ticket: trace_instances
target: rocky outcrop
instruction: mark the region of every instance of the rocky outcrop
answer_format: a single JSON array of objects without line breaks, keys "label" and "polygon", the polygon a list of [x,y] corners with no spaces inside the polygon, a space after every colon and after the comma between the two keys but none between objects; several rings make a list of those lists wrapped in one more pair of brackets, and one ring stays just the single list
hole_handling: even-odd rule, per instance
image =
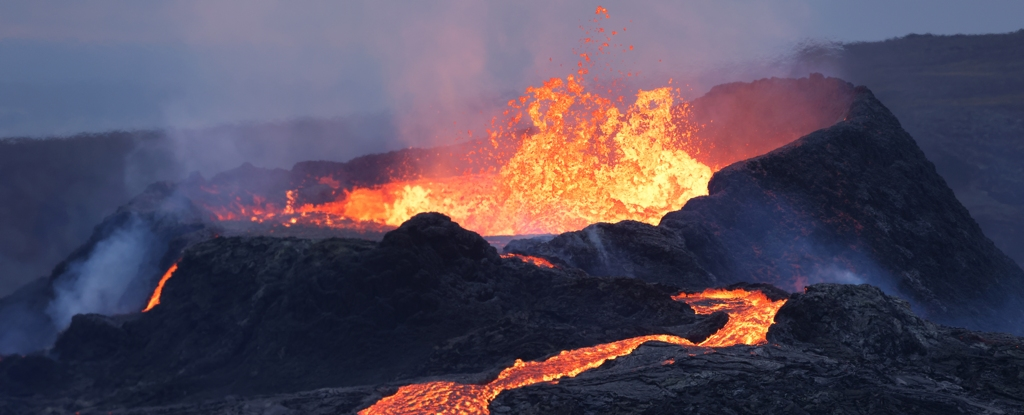
[{"label": "rocky outcrop", "polygon": [[[667,214],[656,228],[634,223],[600,224],[546,241],[512,241],[504,248],[508,252],[543,256],[580,267],[595,275],[627,275],[689,287],[716,280],[719,284],[741,281],[764,282],[795,291],[815,282],[870,283],[908,298],[926,318],[948,324],[1021,333],[1020,322],[1024,317],[1024,272],[987,238],[895,117],[865,88],[857,88],[844,120],[764,155],[730,165],[715,174],[709,184],[709,196],[692,199],[681,210]],[[634,235],[657,238],[659,242],[633,244]],[[604,261],[603,252],[614,252],[614,261]]]},{"label": "rocky outcrop", "polygon": [[769,342],[784,344],[806,343],[829,350],[832,356],[846,355],[878,360],[896,359],[926,355],[929,348],[937,343],[939,335],[937,326],[918,317],[911,310],[910,304],[903,300],[887,296],[877,287],[866,285],[818,284],[807,287],[804,294],[794,295],[777,315],[768,336]]},{"label": "rocky outcrop", "polygon": [[514,239],[505,246],[505,252],[520,253],[548,258],[559,264],[581,269],[591,275],[600,276],[623,276],[639,278],[647,281],[670,284],[686,289],[698,290],[716,285],[719,281],[714,275],[703,268],[695,255],[686,249],[686,242],[679,234],[668,229],[657,227],[634,221],[625,221],[614,224],[600,223],[589,226],[583,230],[561,234],[552,238]]},{"label": "rocky outcrop", "polygon": [[141,310],[164,270],[181,257],[181,252],[187,247],[215,236],[220,230],[206,221],[206,214],[178,192],[178,186],[170,183],[155,183],[96,226],[90,238],[54,269],[48,278],[41,279],[6,298],[0,299],[0,354],[36,352],[51,347],[61,331],[65,329],[74,314],[96,312],[107,314],[120,314]]}]

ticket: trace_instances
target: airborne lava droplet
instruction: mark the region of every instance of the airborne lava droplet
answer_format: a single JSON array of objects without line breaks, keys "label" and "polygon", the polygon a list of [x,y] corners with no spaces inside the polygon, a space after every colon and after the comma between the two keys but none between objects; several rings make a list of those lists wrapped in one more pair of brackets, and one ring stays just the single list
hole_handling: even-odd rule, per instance
[{"label": "airborne lava droplet", "polygon": [[[605,344],[562,352],[546,360],[537,362],[516,361],[513,366],[505,369],[492,381],[483,385],[469,385],[446,381],[433,382],[403,386],[393,395],[383,398],[372,406],[359,412],[359,415],[409,414],[489,414],[488,404],[503,391],[574,376],[602,365],[605,361],[627,355],[646,342],[656,341],[684,346],[695,346],[691,341],[671,335],[647,335]],[[766,335],[776,313],[786,300],[772,301],[760,291],[710,289],[700,293],[676,295],[674,299],[688,302],[700,315],[722,310],[729,314],[729,322],[716,333],[696,346],[707,347],[726,347],[740,344],[755,345],[767,343]]]}]

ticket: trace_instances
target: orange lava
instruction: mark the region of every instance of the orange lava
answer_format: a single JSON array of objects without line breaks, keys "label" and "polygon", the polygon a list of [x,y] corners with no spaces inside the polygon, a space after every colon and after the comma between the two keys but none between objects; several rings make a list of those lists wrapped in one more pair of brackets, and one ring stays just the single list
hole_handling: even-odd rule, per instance
[{"label": "orange lava", "polygon": [[[393,395],[383,398],[372,406],[359,412],[360,415],[395,414],[489,414],[488,404],[503,391],[577,375],[587,370],[601,366],[605,361],[627,355],[646,342],[656,341],[684,346],[695,346],[689,340],[671,335],[647,335],[590,347],[566,351],[543,361],[535,362],[516,361],[513,366],[505,369],[492,381],[483,385],[469,385],[446,381],[433,382],[403,386]],[[765,344],[768,327],[773,323],[775,314],[786,300],[772,301],[759,291],[709,289],[701,293],[677,295],[673,299],[685,301],[699,313],[706,314],[721,310],[729,313],[729,322],[716,333],[696,346],[709,347],[725,347],[742,344],[749,345]]]},{"label": "orange lava", "polygon": [[768,329],[774,322],[774,317],[781,306],[785,304],[786,300],[772,301],[762,291],[748,291],[741,289],[730,290],[720,289],[709,289],[702,292],[690,294],[684,293],[673,296],[674,300],[686,302],[699,314],[709,314],[719,311],[724,311],[730,316],[726,325],[712,336],[702,342],[699,346],[712,347],[727,347],[739,344],[753,345],[767,343],[766,337]]},{"label": "orange lava", "polygon": [[152,295],[146,307],[141,312],[147,312],[154,308],[155,306],[160,304],[160,297],[164,286],[167,280],[169,280],[173,274],[177,269],[178,265],[179,264],[175,263],[165,272],[159,281],[157,286]]},{"label": "orange lava", "polygon": [[[221,220],[274,221],[288,227],[294,224],[350,228],[362,223],[397,226],[420,212],[442,212],[466,228],[487,235],[509,235],[557,233],[581,229],[591,223],[636,220],[656,225],[664,214],[680,208],[688,199],[706,194],[712,171],[683,150],[693,131],[678,118],[688,110],[686,104],[676,105],[676,90],[666,88],[638,92],[635,104],[622,111],[610,99],[586,90],[583,80],[570,75],[565,79],[553,78],[514,102],[508,125],[513,128],[526,116],[534,129],[520,137],[517,151],[497,172],[393,182],[377,186],[342,189],[337,200],[316,204],[297,204],[294,190],[287,191],[286,206],[278,206],[256,197],[250,205],[234,202],[226,206],[207,206]],[[339,184],[326,176],[318,182],[329,186]],[[495,132],[495,137],[512,133]]]},{"label": "orange lava", "polygon": [[503,258],[514,258],[534,265],[539,267],[554,268],[556,267],[549,261],[543,258],[538,257],[534,256],[524,255],[518,254],[508,253],[500,255]]},{"label": "orange lava", "polygon": [[[634,104],[625,106],[622,96],[616,96],[616,81],[601,82],[587,74],[597,56],[605,53],[613,39],[600,27],[586,34],[605,37],[603,42],[591,36],[584,39],[584,47],[598,48],[577,53],[581,58],[577,74],[549,80],[509,102],[501,123],[496,118],[488,137],[496,150],[511,142],[513,154],[501,157],[501,165],[484,173],[405,180],[367,187],[340,188],[342,181],[332,177],[316,177],[316,184],[336,189],[335,201],[312,203],[297,201],[298,189],[289,190],[275,205],[267,197],[237,198],[226,206],[207,206],[219,220],[267,222],[288,226],[302,224],[323,227],[351,228],[396,227],[419,212],[439,212],[447,215],[464,227],[484,235],[513,235],[559,233],[581,229],[592,223],[634,220],[656,225],[666,213],[680,209],[691,198],[705,194],[713,170],[690,155],[700,150],[695,127],[689,120],[690,106],[679,98],[679,90],[669,87],[636,91]],[[609,16],[606,9],[598,7],[594,23]],[[472,153],[468,158],[486,158],[480,153]]]}]

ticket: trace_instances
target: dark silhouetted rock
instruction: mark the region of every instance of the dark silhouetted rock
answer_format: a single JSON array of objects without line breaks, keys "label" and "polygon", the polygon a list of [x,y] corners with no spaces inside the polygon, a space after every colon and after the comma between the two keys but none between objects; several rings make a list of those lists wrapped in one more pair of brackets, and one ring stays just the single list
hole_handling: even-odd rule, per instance
[{"label": "dark silhouetted rock", "polygon": [[780,309],[770,330],[768,338],[770,342],[788,344],[803,342],[829,349],[835,356],[840,351],[866,357],[893,358],[915,354],[926,354],[927,346],[938,334],[934,324],[921,319],[912,313],[909,302],[887,296],[879,288],[868,285],[817,284],[807,287],[805,294],[796,294]]},{"label": "dark silhouetted rock", "polygon": [[1024,340],[1012,336],[953,329],[926,322],[910,312],[905,301],[887,296],[874,286],[821,284],[809,286],[806,294],[795,294],[781,310],[769,334],[770,344],[756,347],[737,346],[706,353],[664,344],[646,344],[632,354],[606,363],[577,377],[503,392],[491,405],[491,413],[538,414],[710,414],[733,413],[768,414],[830,414],[845,413],[906,414],[968,413],[1015,414],[1024,410]]},{"label": "dark silhouetted rock", "polygon": [[[1020,321],[1024,321],[1024,272],[983,234],[979,227],[893,115],[866,88],[857,88],[844,120],[762,156],[730,165],[715,174],[709,184],[709,196],[692,199],[681,210],[667,214],[656,229],[639,223],[599,224],[546,241],[512,241],[505,251],[557,259],[596,275],[625,275],[692,288],[713,280],[719,284],[743,281],[764,282],[795,291],[815,282],[870,283],[908,298],[927,318],[947,324],[1021,333]],[[658,235],[655,243],[633,243],[638,235]],[[614,251],[613,261],[605,261],[604,251]]]},{"label": "dark silhouetted rock", "polygon": [[703,269],[694,255],[687,250],[683,238],[673,231],[633,221],[624,221],[616,224],[598,223],[579,231],[564,233],[553,238],[519,239],[510,242],[504,247],[504,252],[525,254],[547,258],[556,263],[578,268],[596,276],[624,276],[640,278],[647,281],[672,284],[682,288],[699,289],[716,285],[718,281],[713,275]]},{"label": "dark silhouetted rock", "polygon": [[[88,310],[78,312],[104,312],[108,314],[119,314],[142,310],[163,272],[181,257],[181,253],[186,247],[213,237],[220,229],[206,221],[207,213],[195,206],[192,201],[178,193],[178,185],[166,182],[159,182],[151,185],[143,192],[98,224],[88,240],[54,268],[50,275],[0,301],[0,354],[35,352],[50,348],[61,330],[65,329],[72,316],[55,309],[67,304],[53,305],[62,291],[71,302],[92,297],[95,293],[83,293],[80,289],[95,289],[107,283],[98,280],[114,280],[117,286],[108,291],[117,293],[99,301],[105,310]],[[77,285],[85,272],[82,266],[98,257],[104,257],[91,268],[97,282]],[[136,268],[114,270],[116,262],[137,263]],[[132,274],[107,278],[115,272]]]},{"label": "dark silhouetted rock", "polygon": [[592,277],[577,270],[539,268],[516,259],[503,259],[481,236],[463,229],[444,215],[431,213],[418,215],[390,233],[379,243],[350,239],[304,240],[288,238],[217,238],[191,246],[164,288],[160,305],[146,313],[109,318],[96,315],[77,315],[52,350],[59,369],[68,372],[73,386],[59,392],[65,410],[90,409],[82,404],[104,395],[103,409],[240,394],[291,392],[326,387],[365,385],[420,377],[491,371],[509,365],[516,359],[540,359],[557,352],[647,334],[672,333],[700,341],[726,324],[724,316],[697,317],[689,306],[671,299],[674,289],[627,278]]}]

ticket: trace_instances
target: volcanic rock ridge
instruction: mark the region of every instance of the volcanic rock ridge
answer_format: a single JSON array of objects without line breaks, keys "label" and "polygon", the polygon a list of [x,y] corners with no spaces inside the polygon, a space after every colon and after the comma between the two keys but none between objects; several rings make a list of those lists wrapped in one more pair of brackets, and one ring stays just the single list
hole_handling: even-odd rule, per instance
[{"label": "volcanic rock ridge", "polygon": [[1021,334],[1024,308],[1024,272],[987,238],[895,117],[862,86],[843,120],[764,155],[733,164],[717,172],[709,183],[709,196],[692,199],[680,210],[666,214],[658,226],[626,221],[615,224],[600,223],[550,239],[516,240],[504,247],[506,252],[538,256],[581,269],[592,275],[623,275],[690,288],[747,281],[765,282],[796,291],[814,282],[870,283],[907,298],[919,313],[937,322]]}]

